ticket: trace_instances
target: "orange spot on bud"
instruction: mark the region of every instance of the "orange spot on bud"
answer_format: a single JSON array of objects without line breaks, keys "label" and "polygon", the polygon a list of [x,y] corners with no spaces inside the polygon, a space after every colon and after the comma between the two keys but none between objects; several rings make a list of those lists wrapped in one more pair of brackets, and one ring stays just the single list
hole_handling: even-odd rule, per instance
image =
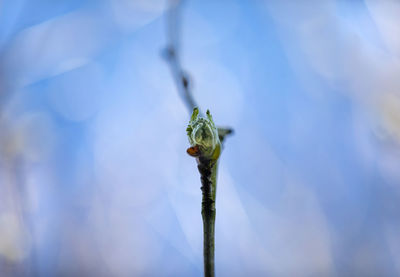
[{"label": "orange spot on bud", "polygon": [[187,149],[187,152],[190,156],[195,157],[201,156],[200,155],[200,151],[199,146],[196,145],[196,146],[191,147]]}]

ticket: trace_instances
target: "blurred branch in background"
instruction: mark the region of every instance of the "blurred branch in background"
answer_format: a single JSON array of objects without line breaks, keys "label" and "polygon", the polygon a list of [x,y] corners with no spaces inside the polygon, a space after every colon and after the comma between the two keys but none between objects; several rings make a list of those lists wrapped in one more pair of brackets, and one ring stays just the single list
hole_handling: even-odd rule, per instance
[{"label": "blurred branch in background", "polygon": [[[165,50],[165,58],[168,63],[178,91],[182,98],[182,99],[188,110],[189,114],[192,114],[194,108],[199,107],[200,115],[204,117],[204,114],[196,102],[193,96],[192,89],[192,82],[189,73],[183,69],[180,58],[180,40],[182,29],[182,10],[185,0],[169,0],[169,6],[167,16],[167,46]],[[223,142],[226,136],[233,133],[233,129],[228,127],[217,127],[220,141]]]},{"label": "blurred branch in background", "polygon": [[181,13],[183,1],[179,0],[169,0],[169,7],[167,15],[167,46],[165,50],[165,57],[169,65],[171,72],[176,84],[178,90],[188,110],[189,114],[191,114],[194,107],[198,106],[195,101],[192,94],[191,89],[191,85],[190,78],[188,74],[182,67],[180,59],[180,44],[181,20]]}]

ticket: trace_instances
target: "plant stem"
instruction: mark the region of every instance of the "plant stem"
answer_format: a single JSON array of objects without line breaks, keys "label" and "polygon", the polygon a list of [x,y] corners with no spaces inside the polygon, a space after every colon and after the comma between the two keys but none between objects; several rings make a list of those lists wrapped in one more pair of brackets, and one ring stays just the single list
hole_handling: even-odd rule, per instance
[{"label": "plant stem", "polygon": [[204,267],[204,277],[214,277],[215,275],[214,263],[215,241],[215,226],[216,210],[215,206],[216,196],[216,192],[217,160],[210,160],[199,157],[197,160],[198,162],[198,168],[201,175],[201,179],[202,185],[201,189],[203,194],[202,205],[203,231],[203,245]]}]

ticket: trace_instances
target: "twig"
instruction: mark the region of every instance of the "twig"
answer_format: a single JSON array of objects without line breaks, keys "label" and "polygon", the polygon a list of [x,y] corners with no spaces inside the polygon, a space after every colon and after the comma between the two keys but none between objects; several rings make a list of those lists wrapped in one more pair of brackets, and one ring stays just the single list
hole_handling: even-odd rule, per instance
[{"label": "twig", "polygon": [[194,99],[189,74],[182,67],[179,54],[179,40],[181,28],[180,20],[181,16],[182,1],[178,0],[170,0],[170,5],[167,17],[167,46],[165,52],[165,56],[176,84],[177,89],[181,96],[189,112],[193,112],[187,131],[191,146],[186,152],[197,159],[198,169],[201,175],[203,234],[204,277],[213,277],[215,274],[214,258],[215,248],[215,225],[216,211],[215,207],[217,183],[217,173],[218,161],[222,148],[222,143],[228,134],[234,133],[231,128],[216,127],[208,110],[206,114],[208,118],[199,117],[200,112]]},{"label": "twig", "polygon": [[180,21],[181,17],[182,1],[180,0],[169,0],[170,5],[169,10],[167,16],[167,47],[165,53],[165,57],[169,65],[172,75],[175,80],[176,85],[179,92],[190,114],[197,105],[192,95],[190,86],[190,82],[188,74],[184,71],[180,62],[179,49],[179,39],[181,30]]},{"label": "twig", "polygon": [[[164,53],[164,56],[169,66],[172,76],[173,77],[178,91],[181,96],[183,101],[187,108],[190,115],[195,107],[199,107],[193,97],[191,79],[189,73],[183,69],[180,59],[179,51],[180,47],[181,21],[181,11],[184,0],[169,0],[169,7],[167,15],[167,46]],[[233,128],[218,127],[218,130],[220,141],[223,142],[226,136],[233,133]],[[199,113],[203,116],[200,108]]]},{"label": "twig", "polygon": [[209,111],[207,111],[207,118],[198,117],[199,109],[195,108],[188,126],[187,131],[188,136],[191,146],[187,151],[188,154],[196,158],[199,172],[201,176],[202,204],[203,234],[204,277],[212,277],[215,275],[214,264],[215,242],[215,225],[216,211],[215,204],[216,200],[217,178],[217,173],[218,161],[222,148],[218,133]]}]

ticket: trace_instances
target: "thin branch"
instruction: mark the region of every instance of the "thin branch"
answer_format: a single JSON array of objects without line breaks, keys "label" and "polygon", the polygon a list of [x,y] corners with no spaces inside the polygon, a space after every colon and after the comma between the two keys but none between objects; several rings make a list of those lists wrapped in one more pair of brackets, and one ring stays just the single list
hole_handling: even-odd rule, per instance
[{"label": "thin branch", "polygon": [[[215,277],[214,261],[215,245],[215,222],[216,212],[215,207],[217,183],[217,174],[218,160],[225,137],[233,132],[231,128],[217,128],[212,119],[210,112],[207,110],[207,119],[201,114],[192,94],[192,88],[189,75],[182,67],[180,60],[179,49],[179,41],[181,29],[181,18],[182,0],[170,0],[170,5],[167,16],[167,45],[165,55],[177,88],[189,112],[192,116],[187,131],[191,146],[187,151],[188,154],[196,158],[201,178],[202,187],[201,188],[203,196],[202,203],[203,235],[204,277]],[[199,114],[203,116],[199,118]]]},{"label": "thin branch", "polygon": [[181,29],[181,17],[182,1],[178,0],[169,0],[170,5],[167,16],[167,47],[165,53],[165,57],[169,65],[171,72],[176,84],[178,92],[179,92],[188,110],[189,114],[191,114],[194,108],[198,106],[195,101],[192,94],[190,80],[188,73],[185,70],[184,71],[180,61],[179,48],[179,41]]},{"label": "thin branch", "polygon": [[[194,108],[198,106],[193,96],[191,79],[189,73],[183,69],[180,59],[180,47],[181,27],[183,0],[169,0],[169,7],[167,15],[167,46],[165,50],[165,58],[168,64],[176,85],[178,91],[181,96],[183,101],[187,108],[190,115]],[[233,128],[218,127],[218,132],[221,143],[223,142],[226,136],[233,133]],[[200,110],[200,115],[204,116],[204,114]]]}]

